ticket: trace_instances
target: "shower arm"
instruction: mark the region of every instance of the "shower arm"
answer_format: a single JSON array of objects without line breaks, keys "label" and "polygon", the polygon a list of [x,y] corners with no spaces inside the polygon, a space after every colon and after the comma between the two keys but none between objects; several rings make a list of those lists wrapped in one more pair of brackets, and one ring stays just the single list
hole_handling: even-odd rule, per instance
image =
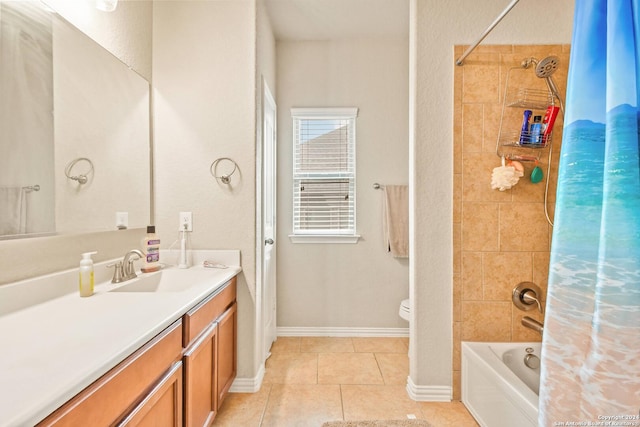
[{"label": "shower arm", "polygon": [[456,61],[456,65],[461,66],[464,60],[486,37],[500,22],[511,10],[520,0],[512,0],[512,1],[495,20],[491,23],[474,44],[469,47]]}]

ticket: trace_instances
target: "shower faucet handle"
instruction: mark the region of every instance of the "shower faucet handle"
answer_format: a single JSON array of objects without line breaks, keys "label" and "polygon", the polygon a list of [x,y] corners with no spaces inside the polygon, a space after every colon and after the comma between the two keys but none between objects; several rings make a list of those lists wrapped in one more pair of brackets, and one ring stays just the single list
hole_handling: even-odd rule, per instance
[{"label": "shower faucet handle", "polygon": [[525,304],[531,305],[536,304],[540,313],[543,313],[543,309],[540,301],[537,297],[537,296],[536,292],[530,289],[526,289],[521,295],[521,298]]},{"label": "shower faucet handle", "polygon": [[542,293],[540,288],[534,282],[521,282],[513,289],[512,300],[516,307],[524,311],[528,311],[537,308],[540,313],[543,313],[543,308],[540,297]]}]

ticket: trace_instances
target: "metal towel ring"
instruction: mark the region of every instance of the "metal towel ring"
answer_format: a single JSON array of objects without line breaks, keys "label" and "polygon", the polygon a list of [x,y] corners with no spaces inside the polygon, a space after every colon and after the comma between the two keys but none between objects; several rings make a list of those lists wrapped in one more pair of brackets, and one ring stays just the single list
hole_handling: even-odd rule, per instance
[{"label": "metal towel ring", "polygon": [[[235,172],[239,168],[236,162],[230,158],[226,157],[222,157],[213,161],[210,166],[210,172],[213,177],[219,180],[224,184],[230,184],[230,178]],[[219,176],[216,175],[216,171],[218,164],[221,160],[226,160],[232,163],[234,167],[230,173]]]},{"label": "metal towel ring", "polygon": [[[86,184],[88,181],[88,175],[94,171],[94,167],[92,162],[89,158],[81,157],[73,160],[69,162],[65,168],[65,176],[69,179],[76,181],[80,184]],[[72,175],[71,172],[74,166],[80,161],[84,161],[88,163],[90,167],[88,171],[84,173],[77,175]]]}]

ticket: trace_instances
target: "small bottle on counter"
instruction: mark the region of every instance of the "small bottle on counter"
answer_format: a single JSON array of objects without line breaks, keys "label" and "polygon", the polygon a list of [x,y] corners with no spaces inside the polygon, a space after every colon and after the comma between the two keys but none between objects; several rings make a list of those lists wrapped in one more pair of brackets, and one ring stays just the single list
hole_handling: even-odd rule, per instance
[{"label": "small bottle on counter", "polygon": [[145,257],[143,260],[143,266],[141,267],[141,271],[146,273],[160,270],[159,258],[160,252],[160,240],[155,233],[155,226],[151,225],[147,227],[147,233],[146,237],[142,239],[142,251]]},{"label": "small bottle on counter", "polygon": [[82,253],[82,258],[80,262],[79,275],[79,292],[81,297],[87,297],[93,295],[94,291],[94,272],[93,261],[91,256],[98,252],[94,251],[92,252]]}]

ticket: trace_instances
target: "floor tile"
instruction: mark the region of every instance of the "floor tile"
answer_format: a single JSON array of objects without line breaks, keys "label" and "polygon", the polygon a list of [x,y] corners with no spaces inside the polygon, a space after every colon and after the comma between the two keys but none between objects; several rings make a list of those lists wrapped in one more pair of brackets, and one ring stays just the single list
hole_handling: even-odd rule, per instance
[{"label": "floor tile", "polygon": [[301,337],[278,337],[271,347],[271,353],[291,353],[300,352]]},{"label": "floor tile", "polygon": [[271,389],[271,385],[263,385],[259,391],[255,393],[229,393],[225,399],[221,408],[214,421],[213,425],[220,427],[255,426],[259,426],[262,420],[268,397]]},{"label": "floor tile", "polygon": [[318,356],[318,384],[383,384],[384,382],[377,361],[372,353],[320,353]]},{"label": "floor tile", "polygon": [[407,338],[364,338],[280,337],[274,344],[265,366],[266,370],[261,390],[256,393],[229,393],[215,421],[213,426],[272,427],[321,426],[323,422],[337,420],[377,420],[406,419],[408,414],[413,414],[420,419],[426,419],[435,427],[479,427],[462,402],[414,402],[407,396],[406,385],[409,367]]},{"label": "floor tile", "polygon": [[340,386],[336,385],[284,385],[276,384],[272,386],[261,427],[281,427],[285,426],[306,427],[318,427],[327,421],[342,420],[342,408]]},{"label": "floor tile", "polygon": [[420,402],[420,418],[427,420],[436,427],[478,427],[477,423],[461,402],[455,401],[453,402]]},{"label": "floor tile", "polygon": [[385,353],[375,353],[375,357],[382,373],[384,383],[388,385],[406,385],[409,372],[409,359],[407,354]]},{"label": "floor tile", "polygon": [[[344,420],[397,420],[406,419],[408,414],[420,415],[420,408],[419,404],[408,397],[405,386],[397,385],[389,385],[385,386],[375,385],[341,385],[344,415]],[[440,427],[437,423],[433,427]]]},{"label": "floor tile", "polygon": [[266,384],[316,384],[318,371],[318,355],[314,353],[272,353],[265,365],[265,375],[263,381]]},{"label": "floor tile", "polygon": [[408,347],[405,338],[399,337],[358,337],[352,339],[355,351],[358,352],[387,353],[401,353],[408,354]]},{"label": "floor tile", "polygon": [[352,338],[336,337],[302,337],[300,350],[301,352],[324,353],[333,353],[354,352]]}]

